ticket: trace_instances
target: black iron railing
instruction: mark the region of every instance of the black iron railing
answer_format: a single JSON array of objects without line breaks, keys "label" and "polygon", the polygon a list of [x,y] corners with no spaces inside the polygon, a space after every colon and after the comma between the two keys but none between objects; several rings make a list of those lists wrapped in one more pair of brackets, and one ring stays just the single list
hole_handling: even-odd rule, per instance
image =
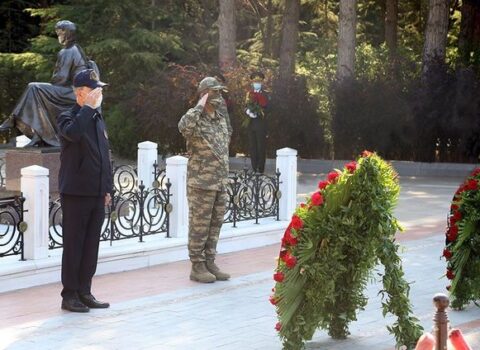
[{"label": "black iron railing", "polygon": [[233,223],[233,227],[236,227],[236,223],[240,221],[253,220],[258,224],[260,218],[274,217],[279,221],[279,201],[281,194],[279,187],[280,172],[278,171],[273,175],[252,172],[245,169],[242,171],[230,173],[229,180],[229,185],[227,188],[228,199],[226,212],[224,220],[225,223]]},{"label": "black iron railing", "polygon": [[[123,165],[113,168],[114,188],[112,194],[112,203],[106,210],[104,222],[101,233],[101,241],[114,241],[133,238],[138,238],[141,243],[145,236],[163,233],[169,238],[169,215],[172,210],[172,206],[170,202],[170,190],[171,184],[165,176],[165,171],[155,163],[153,171],[154,177],[153,183],[147,188],[142,182],[138,185],[137,171],[133,166]],[[61,217],[61,208],[60,199],[50,203],[50,228],[49,232],[50,238],[49,249],[62,248]]]},{"label": "black iron railing", "polygon": [[24,233],[27,229],[27,225],[24,221],[24,205],[25,197],[20,196],[6,198],[0,199],[0,257],[16,255],[20,255],[20,259],[24,261]]}]

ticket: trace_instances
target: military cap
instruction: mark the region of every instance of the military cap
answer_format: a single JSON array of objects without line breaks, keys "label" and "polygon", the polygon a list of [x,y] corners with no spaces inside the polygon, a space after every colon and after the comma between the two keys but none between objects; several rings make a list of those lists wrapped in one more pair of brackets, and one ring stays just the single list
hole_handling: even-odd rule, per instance
[{"label": "military cap", "polygon": [[75,88],[82,87],[88,87],[94,89],[98,87],[103,87],[109,84],[100,81],[98,76],[96,72],[92,69],[86,69],[81,71],[75,75],[73,81],[73,85]]},{"label": "military cap", "polygon": [[250,74],[250,80],[252,80],[256,78],[257,77],[263,80],[265,79],[265,75],[260,71],[257,71]]},{"label": "military cap", "polygon": [[218,81],[218,80],[213,77],[207,77],[203,79],[199,83],[198,87],[198,91],[199,93],[207,89],[218,90],[226,90],[226,87],[219,82]]}]

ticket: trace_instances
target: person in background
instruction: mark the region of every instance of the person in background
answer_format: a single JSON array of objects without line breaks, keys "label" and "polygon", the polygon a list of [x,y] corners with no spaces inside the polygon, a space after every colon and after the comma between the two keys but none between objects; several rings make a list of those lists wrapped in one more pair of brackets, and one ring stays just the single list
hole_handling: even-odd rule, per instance
[{"label": "person in background", "polygon": [[266,76],[261,72],[255,72],[250,75],[251,87],[247,93],[246,100],[245,112],[248,118],[248,126],[249,148],[252,168],[254,172],[263,173],[265,168],[266,148],[266,139],[267,131],[266,112],[269,102],[269,95],[264,91],[263,82]]}]

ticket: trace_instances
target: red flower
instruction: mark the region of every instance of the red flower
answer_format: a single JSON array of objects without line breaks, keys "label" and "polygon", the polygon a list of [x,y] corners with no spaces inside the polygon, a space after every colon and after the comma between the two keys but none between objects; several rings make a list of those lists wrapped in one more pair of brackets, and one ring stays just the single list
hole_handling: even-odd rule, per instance
[{"label": "red flower", "polygon": [[345,167],[348,171],[350,173],[354,173],[357,168],[357,163],[354,161],[350,162],[345,165]]},{"label": "red flower", "polygon": [[291,223],[291,227],[296,230],[303,228],[303,222],[301,218],[296,215],[293,215],[292,218]]},{"label": "red flower", "polygon": [[451,207],[451,211],[453,212],[458,211],[459,207],[457,204],[452,204]]},{"label": "red flower", "polygon": [[475,177],[476,176],[480,174],[480,168],[476,168],[471,174],[471,176]]},{"label": "red flower", "polygon": [[282,327],[281,323],[279,322],[277,322],[276,326],[275,324],[275,329],[278,331],[280,331]]},{"label": "red flower", "polygon": [[455,196],[458,197],[461,193],[465,191],[466,187],[465,189],[465,185],[462,184],[457,190],[455,193]]},{"label": "red flower", "polygon": [[276,305],[277,304],[279,300],[274,296],[273,295],[269,297],[269,300],[272,305]]},{"label": "red flower", "polygon": [[446,277],[450,280],[454,279],[455,275],[450,269],[448,269],[446,275]]},{"label": "red flower", "polygon": [[296,257],[292,255],[289,253],[287,253],[283,259],[287,267],[290,269],[292,268],[296,265],[297,261]]},{"label": "red flower", "polygon": [[466,190],[477,190],[478,188],[478,181],[475,179],[471,179],[466,182],[465,187]]},{"label": "red flower", "polygon": [[292,235],[291,231],[288,227],[287,229],[282,240],[282,242],[285,245],[295,246],[298,242],[297,238],[296,237]]},{"label": "red flower", "polygon": [[322,194],[320,192],[316,192],[312,195],[311,199],[311,203],[316,206],[322,205],[324,201]]},{"label": "red flower", "polygon": [[362,157],[364,157],[365,158],[373,155],[373,153],[367,150],[365,150],[361,153]]},{"label": "red flower", "polygon": [[328,172],[327,178],[330,183],[335,183],[337,180],[340,174],[338,172],[334,171],[333,171],[329,173]]},{"label": "red flower", "polygon": [[273,277],[274,280],[279,283],[283,282],[284,278],[285,278],[284,273],[280,272],[278,272],[274,274]]},{"label": "red flower", "polygon": [[455,221],[456,222],[460,221],[462,219],[462,215],[460,211],[456,211],[453,213],[453,217]]},{"label": "red flower", "polygon": [[306,206],[306,204],[305,203],[301,203],[300,206],[300,208],[305,208]]},{"label": "red flower", "polygon": [[320,190],[322,190],[326,188],[330,183],[329,181],[323,180],[319,182],[318,186]]},{"label": "red flower", "polygon": [[454,225],[452,227],[451,225],[447,233],[447,237],[448,241],[452,242],[455,241],[458,235],[458,226]]},{"label": "red flower", "polygon": [[445,248],[443,251],[443,256],[447,259],[445,260],[449,260],[452,256],[452,252],[449,249]]}]

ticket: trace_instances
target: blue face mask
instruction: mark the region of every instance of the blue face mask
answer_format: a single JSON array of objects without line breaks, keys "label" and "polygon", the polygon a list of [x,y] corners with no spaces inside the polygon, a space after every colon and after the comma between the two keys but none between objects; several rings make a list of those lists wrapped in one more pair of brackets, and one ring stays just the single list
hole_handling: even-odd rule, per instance
[{"label": "blue face mask", "polygon": [[262,87],[262,83],[260,83],[256,82],[252,84],[254,90],[260,90]]}]

